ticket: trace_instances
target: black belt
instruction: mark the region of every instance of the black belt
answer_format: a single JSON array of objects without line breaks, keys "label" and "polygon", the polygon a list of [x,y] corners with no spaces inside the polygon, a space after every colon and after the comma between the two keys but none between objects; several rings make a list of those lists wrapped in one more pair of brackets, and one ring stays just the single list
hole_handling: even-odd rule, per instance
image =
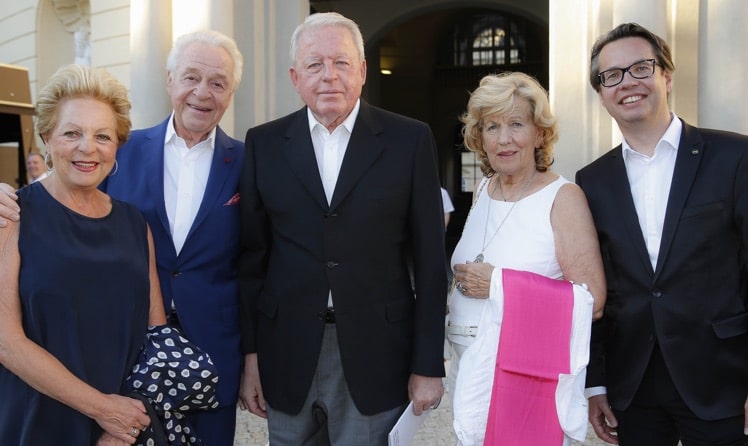
[{"label": "black belt", "polygon": [[335,312],[334,308],[327,308],[326,312],[324,314],[324,320],[326,324],[332,324],[336,323]]}]

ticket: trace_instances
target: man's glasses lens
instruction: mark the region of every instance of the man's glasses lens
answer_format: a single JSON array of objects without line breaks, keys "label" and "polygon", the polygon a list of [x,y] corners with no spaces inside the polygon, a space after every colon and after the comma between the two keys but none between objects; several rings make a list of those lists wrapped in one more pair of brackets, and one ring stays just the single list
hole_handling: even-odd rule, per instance
[{"label": "man's glasses lens", "polygon": [[617,68],[604,71],[599,74],[599,79],[602,86],[611,87],[620,84],[623,80],[625,73],[628,72],[633,78],[642,79],[652,76],[655,70],[656,60],[654,59],[647,59],[635,63],[626,68]]}]

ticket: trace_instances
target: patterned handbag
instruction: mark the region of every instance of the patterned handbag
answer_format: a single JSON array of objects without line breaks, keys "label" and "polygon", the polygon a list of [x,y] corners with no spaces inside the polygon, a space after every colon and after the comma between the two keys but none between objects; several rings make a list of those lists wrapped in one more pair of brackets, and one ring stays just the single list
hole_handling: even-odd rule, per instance
[{"label": "patterned handbag", "polygon": [[[157,446],[168,445],[204,445],[185,417],[186,412],[198,410],[207,410],[217,408],[219,404],[216,398],[216,386],[219,378],[216,369],[207,353],[182,336],[178,329],[167,325],[148,327],[145,345],[141,351],[137,362],[125,382],[125,394],[135,393],[145,398],[138,398],[149,405],[148,409],[152,419],[151,426],[141,433],[135,445]],[[162,442],[165,434],[167,443]],[[153,420],[153,412],[158,417]]]}]

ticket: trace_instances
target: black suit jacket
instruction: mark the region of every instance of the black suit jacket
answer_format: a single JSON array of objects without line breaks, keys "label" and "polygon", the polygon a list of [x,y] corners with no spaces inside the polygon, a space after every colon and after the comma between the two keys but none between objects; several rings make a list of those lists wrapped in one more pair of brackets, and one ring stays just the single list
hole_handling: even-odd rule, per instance
[{"label": "black suit jacket", "polygon": [[[443,347],[446,282],[443,217],[432,133],[425,124],[362,103],[340,171],[333,197],[328,206],[316,161],[305,108],[280,119],[249,130],[246,139],[247,151],[240,189],[241,234],[240,287],[243,317],[243,349],[257,354],[264,396],[274,409],[297,414],[304,402],[317,364],[325,323],[323,319],[331,289],[336,313],[338,338],[345,379],[358,410],[368,416],[407,402],[407,384],[410,373],[436,377],[443,376]],[[417,299],[412,289],[407,258],[412,253]]]},{"label": "black suit jacket", "polygon": [[668,200],[661,243],[656,268],[652,269],[634,205],[620,145],[577,173],[577,182],[586,193],[598,233],[608,288],[604,318],[593,327],[591,360],[588,370],[587,387],[606,385],[610,404],[619,411],[627,408],[639,386],[655,344],[659,346],[673,381],[684,401],[697,416],[704,419],[718,419],[742,414],[748,390],[748,298],[746,294],[746,250],[748,246],[748,138],[739,134],[695,128],[684,123]]}]

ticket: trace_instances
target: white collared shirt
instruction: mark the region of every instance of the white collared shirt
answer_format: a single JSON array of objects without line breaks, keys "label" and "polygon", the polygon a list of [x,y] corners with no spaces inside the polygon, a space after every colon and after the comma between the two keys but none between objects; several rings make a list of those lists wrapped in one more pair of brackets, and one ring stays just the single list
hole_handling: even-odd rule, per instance
[{"label": "white collared shirt", "polygon": [[[328,205],[331,201],[345,153],[360,109],[360,98],[346,119],[330,133],[325,126],[318,122],[308,107],[307,114],[311,136],[320,176],[328,203]],[[333,307],[331,290],[328,296],[328,307]]]},{"label": "white collared shirt", "polygon": [[164,200],[172,237],[177,254],[180,253],[203,199],[209,175],[214,149],[216,129],[212,130],[206,139],[188,149],[185,140],[177,135],[173,123],[174,116],[173,112],[167,124],[164,146]]},{"label": "white collared shirt", "polygon": [[655,147],[654,154],[650,157],[634,150],[624,139],[622,143],[623,151],[623,157],[639,222],[653,269],[656,267],[661,242],[665,216],[682,128],[682,124],[675,114],[671,112],[671,123]]},{"label": "white collared shirt", "polygon": [[308,107],[307,111],[310,131],[318,167],[328,203],[328,205],[331,201],[342,163],[360,107],[360,100],[357,101],[353,109],[347,118],[330,133],[325,126],[318,122]]}]

